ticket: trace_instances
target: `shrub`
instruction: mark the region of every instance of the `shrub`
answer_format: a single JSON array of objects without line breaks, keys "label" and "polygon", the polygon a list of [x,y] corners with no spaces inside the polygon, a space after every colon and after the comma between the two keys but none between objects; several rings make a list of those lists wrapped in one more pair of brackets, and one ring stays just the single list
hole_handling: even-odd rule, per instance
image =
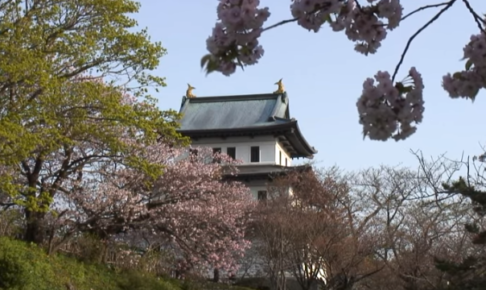
[{"label": "shrub", "polygon": [[140,271],[129,270],[117,271],[101,264],[89,263],[84,263],[72,258],[62,255],[48,255],[35,244],[29,244],[4,237],[0,237],[0,290],[64,290],[68,289],[83,290],[228,290],[248,290],[248,288],[233,287],[222,284],[218,284],[202,281],[178,281],[168,278],[157,277],[152,274]]}]

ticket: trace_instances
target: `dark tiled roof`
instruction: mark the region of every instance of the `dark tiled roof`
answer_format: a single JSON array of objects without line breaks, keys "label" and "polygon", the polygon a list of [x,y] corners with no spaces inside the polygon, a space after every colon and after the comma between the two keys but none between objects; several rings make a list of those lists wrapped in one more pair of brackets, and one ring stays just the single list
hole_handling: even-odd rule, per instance
[{"label": "dark tiled roof", "polygon": [[288,100],[285,95],[277,94],[264,94],[262,95],[234,96],[224,97],[207,97],[184,99],[180,112],[183,113],[184,117],[181,122],[181,126],[180,130],[200,130],[229,129],[255,127],[277,125],[289,122]]},{"label": "dark tiled roof", "polygon": [[180,126],[179,132],[194,139],[209,137],[249,136],[264,135],[280,136],[282,142],[293,158],[302,157],[312,158],[317,151],[314,147],[310,146],[302,135],[295,119],[290,117],[289,108],[289,100],[286,93],[282,94],[268,94],[210,97],[183,98],[180,111],[183,115]]}]

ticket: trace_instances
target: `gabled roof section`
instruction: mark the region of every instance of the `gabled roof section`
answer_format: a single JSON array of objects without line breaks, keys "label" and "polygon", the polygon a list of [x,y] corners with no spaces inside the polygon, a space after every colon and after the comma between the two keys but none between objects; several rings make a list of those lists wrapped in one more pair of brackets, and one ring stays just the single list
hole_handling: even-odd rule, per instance
[{"label": "gabled roof section", "polygon": [[272,125],[284,123],[289,119],[288,100],[285,94],[261,94],[259,95],[253,95],[213,97],[183,98],[182,106],[180,111],[184,116],[181,122],[181,126],[180,130],[199,130],[230,129]]},{"label": "gabled roof section", "polygon": [[268,94],[188,98],[183,97],[180,111],[183,115],[178,132],[194,139],[212,137],[219,137],[271,135],[279,138],[293,158],[303,157],[312,158],[317,151],[314,147],[310,146],[302,135],[295,119],[290,117],[289,108],[289,100],[286,93],[281,94]]}]

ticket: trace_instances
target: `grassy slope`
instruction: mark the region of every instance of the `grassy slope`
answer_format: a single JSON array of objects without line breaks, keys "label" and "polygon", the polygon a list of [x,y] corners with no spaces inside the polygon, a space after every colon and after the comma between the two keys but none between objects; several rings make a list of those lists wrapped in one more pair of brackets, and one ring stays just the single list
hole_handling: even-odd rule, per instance
[{"label": "grassy slope", "polygon": [[235,290],[244,290],[249,288],[231,287],[225,285],[209,283],[205,285],[190,283],[182,284],[178,281],[164,280],[144,273],[128,272],[117,272],[102,265],[94,265],[82,263],[74,259],[59,255],[48,256],[37,246],[1,237],[0,242],[0,289],[25,290],[129,290],[194,290],[215,289],[224,290],[228,289]]}]

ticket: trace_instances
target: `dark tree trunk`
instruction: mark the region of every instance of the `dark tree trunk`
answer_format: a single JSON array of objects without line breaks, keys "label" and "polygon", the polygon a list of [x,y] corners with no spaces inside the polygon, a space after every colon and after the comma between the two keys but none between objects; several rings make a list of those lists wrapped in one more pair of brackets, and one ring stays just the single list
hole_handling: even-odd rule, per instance
[{"label": "dark tree trunk", "polygon": [[43,243],[46,235],[44,227],[43,221],[45,214],[43,213],[26,210],[25,213],[26,218],[26,222],[27,222],[24,234],[24,240],[28,242],[32,242],[36,244],[40,244]]},{"label": "dark tree trunk", "polygon": [[218,268],[214,268],[213,273],[213,282],[218,283],[220,279],[219,269]]},{"label": "dark tree trunk", "polygon": [[270,283],[271,281],[270,289],[275,290],[283,290],[287,289],[286,284],[286,280],[285,273],[282,271],[277,271],[279,272],[272,274],[274,275],[270,275]]}]

